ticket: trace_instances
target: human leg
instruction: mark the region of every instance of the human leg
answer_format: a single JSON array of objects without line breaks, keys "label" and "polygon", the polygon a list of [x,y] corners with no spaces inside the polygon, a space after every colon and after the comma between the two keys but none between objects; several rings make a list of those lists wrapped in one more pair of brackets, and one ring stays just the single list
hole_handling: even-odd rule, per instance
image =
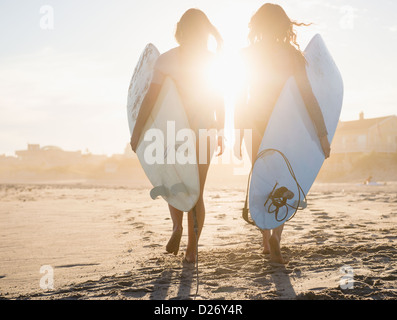
[{"label": "human leg", "polygon": [[283,230],[284,224],[282,224],[282,225],[272,230],[272,233],[269,239],[270,251],[270,260],[273,262],[284,264],[288,263],[288,261],[284,259],[281,253],[280,245],[282,232]]},{"label": "human leg", "polygon": [[[199,163],[198,165],[200,185],[200,194],[194,210],[192,209],[188,214],[188,242],[185,259],[188,262],[192,262],[192,263],[196,261],[197,248],[198,240],[201,234],[203,228],[205,217],[205,207],[203,199],[204,188],[208,170],[214,149],[210,143],[210,139],[208,136],[207,141],[207,158],[205,163]],[[199,152],[199,146],[197,143],[197,152]],[[195,230],[195,223],[197,223],[197,230]]]},{"label": "human leg", "polygon": [[270,253],[270,248],[269,241],[271,234],[271,230],[261,230],[262,234],[262,241],[263,249],[263,253],[266,254]]},{"label": "human leg", "polygon": [[177,255],[177,254],[179,250],[180,243],[183,230],[182,224],[183,218],[183,212],[169,205],[169,209],[171,217],[173,224],[173,232],[170,239],[167,244],[166,248],[167,252]]}]

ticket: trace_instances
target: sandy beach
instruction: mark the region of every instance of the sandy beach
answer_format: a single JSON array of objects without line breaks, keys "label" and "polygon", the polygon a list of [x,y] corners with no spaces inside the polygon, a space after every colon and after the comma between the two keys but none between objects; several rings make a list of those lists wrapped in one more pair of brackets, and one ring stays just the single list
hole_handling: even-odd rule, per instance
[{"label": "sandy beach", "polygon": [[[258,230],[244,221],[241,216],[246,186],[219,187],[209,184],[205,193],[207,215],[199,247],[199,289],[195,298],[197,284],[196,269],[182,262],[187,240],[187,223],[178,256],[166,254],[165,247],[171,233],[171,222],[166,203],[163,199],[151,200],[148,186],[128,186],[77,184],[1,184],[0,189],[1,204],[0,213],[0,299],[124,299],[159,300],[182,299],[236,299],[245,300],[278,299],[397,299],[397,273],[397,182],[389,182],[384,185],[368,186],[352,183],[314,184],[308,196],[308,206],[285,225],[282,242],[282,254],[291,261],[285,266],[270,263],[268,255],[261,254],[261,238]],[[53,275],[53,287],[43,280],[49,269]]]},{"label": "sandy beach", "polygon": [[[214,1],[91,1],[15,1],[0,1],[1,42],[0,83],[0,302],[3,316],[32,317],[34,307],[38,317],[85,318],[76,305],[90,308],[87,319],[109,312],[110,319],[121,317],[169,320],[184,316],[155,311],[154,307],[208,304],[251,305],[240,318],[252,320],[271,316],[318,317],[347,317],[346,308],[357,320],[359,312],[368,313],[360,306],[370,301],[370,308],[378,314],[389,314],[383,305],[395,305],[397,298],[397,21],[397,1],[267,1],[252,0]],[[179,253],[169,254],[165,248],[174,230],[167,202],[162,198],[153,200],[149,194],[154,184],[157,188],[152,194],[184,195],[200,191],[200,201],[190,201],[201,207],[201,190],[207,214],[198,244],[198,265],[187,263],[188,220],[185,212]],[[306,192],[307,206],[285,224],[281,242],[281,257],[276,237],[271,238],[272,259],[263,250],[261,231],[242,218],[249,174],[253,177],[252,207],[269,208],[267,213],[277,215],[278,207],[303,205],[300,190]],[[182,166],[196,157],[199,165],[210,159],[204,188],[197,186],[196,175],[204,182],[204,167]],[[315,310],[303,304],[328,304]],[[222,314],[229,320],[239,318],[236,314]],[[209,317],[190,312],[195,320]],[[263,186],[272,186],[274,193],[270,194]],[[383,306],[377,309],[373,303],[381,301]],[[47,307],[56,303],[55,313]],[[201,230],[201,214],[196,225]],[[285,305],[297,304],[300,309]]]}]

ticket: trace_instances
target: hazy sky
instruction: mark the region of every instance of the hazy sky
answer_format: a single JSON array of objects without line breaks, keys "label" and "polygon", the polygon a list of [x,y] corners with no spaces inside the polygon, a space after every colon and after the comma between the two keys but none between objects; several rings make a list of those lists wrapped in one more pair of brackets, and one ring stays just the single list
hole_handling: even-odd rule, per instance
[{"label": "hazy sky", "polygon": [[[142,50],[147,43],[152,42],[163,52],[176,46],[174,38],[175,24],[186,10],[193,7],[203,10],[225,38],[225,50],[237,51],[246,45],[247,27],[250,16],[266,1],[248,0],[90,0],[78,1],[0,0],[0,154],[13,155],[15,150],[26,148],[27,143],[37,143],[43,145],[56,145],[66,150],[80,150],[103,154],[121,153],[129,140],[129,133],[126,112],[127,91],[134,67]],[[366,118],[397,114],[397,0],[285,0],[271,2],[281,4],[293,20],[314,23],[309,27],[298,28],[298,41],[303,49],[316,32],[322,35],[343,76],[345,88],[345,96],[341,120],[356,120],[360,111],[364,111]]]}]

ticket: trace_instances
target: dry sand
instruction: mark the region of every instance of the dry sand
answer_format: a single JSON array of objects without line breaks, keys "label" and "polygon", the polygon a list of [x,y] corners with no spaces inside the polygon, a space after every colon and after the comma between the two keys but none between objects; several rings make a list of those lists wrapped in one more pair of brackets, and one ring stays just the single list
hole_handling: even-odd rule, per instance
[{"label": "dry sand", "polygon": [[[192,299],[196,291],[196,268],[182,264],[187,238],[186,231],[182,239],[180,253],[176,256],[165,253],[165,245],[171,233],[171,222],[166,203],[162,199],[150,200],[148,187],[125,187],[76,184],[2,184],[0,188],[0,298],[15,299]],[[242,220],[241,213],[245,192],[245,185],[217,188],[209,185],[205,192],[206,219],[199,247],[199,288],[197,299],[239,299],[243,300],[274,299],[397,299],[397,269],[396,229],[397,213],[397,183],[389,183],[384,186],[363,186],[346,184],[315,184],[308,196],[309,208],[298,212],[294,219],[286,224],[282,242],[282,252],[291,261],[284,266],[269,263],[269,256],[261,254],[261,237],[257,229]],[[54,290],[45,290],[40,287],[40,280],[45,274],[40,273],[40,267],[50,265],[54,272]],[[342,266],[349,266],[354,280],[348,283],[349,288],[343,289]]]}]

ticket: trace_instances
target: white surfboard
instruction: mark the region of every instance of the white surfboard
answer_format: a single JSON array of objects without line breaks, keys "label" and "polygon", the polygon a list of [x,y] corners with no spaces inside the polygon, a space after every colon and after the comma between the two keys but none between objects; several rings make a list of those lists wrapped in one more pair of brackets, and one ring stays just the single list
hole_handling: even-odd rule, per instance
[{"label": "white surfboard", "polygon": [[157,60],[160,54],[157,48],[152,44],[148,44],[143,51],[134,70],[132,78],[130,82],[128,93],[127,106],[127,115],[130,133],[132,135],[142,102],[149,88],[153,74],[154,67]]},{"label": "white surfboard", "polygon": [[[315,128],[309,116],[294,78],[291,77],[286,84],[277,102],[265,132],[258,152],[259,156],[253,167],[252,176],[249,192],[249,204],[251,216],[257,226],[261,229],[273,229],[284,223],[294,215],[296,207],[305,207],[305,196],[310,189],[325,159]],[[343,98],[343,82],[339,71],[324,43],[320,35],[316,35],[310,42],[305,51],[305,56],[308,62],[307,71],[312,88],[322,111],[328,133],[328,138],[331,143],[339,120]],[[294,193],[294,197],[290,199],[282,199],[273,193],[281,187],[285,187]]]},{"label": "white surfboard", "polygon": [[[136,151],[139,160],[148,178],[154,187],[149,194],[154,199],[160,196],[175,208],[186,212],[191,210],[197,202],[200,190],[198,167],[196,159],[196,141],[194,133],[190,128],[189,122],[180,98],[176,85],[170,78],[166,78],[155,104],[143,129]],[[134,73],[130,86],[127,110],[131,134],[132,134],[138,112],[151,81],[154,64],[158,56],[157,51],[153,49],[154,45],[148,45],[142,54]]]}]

